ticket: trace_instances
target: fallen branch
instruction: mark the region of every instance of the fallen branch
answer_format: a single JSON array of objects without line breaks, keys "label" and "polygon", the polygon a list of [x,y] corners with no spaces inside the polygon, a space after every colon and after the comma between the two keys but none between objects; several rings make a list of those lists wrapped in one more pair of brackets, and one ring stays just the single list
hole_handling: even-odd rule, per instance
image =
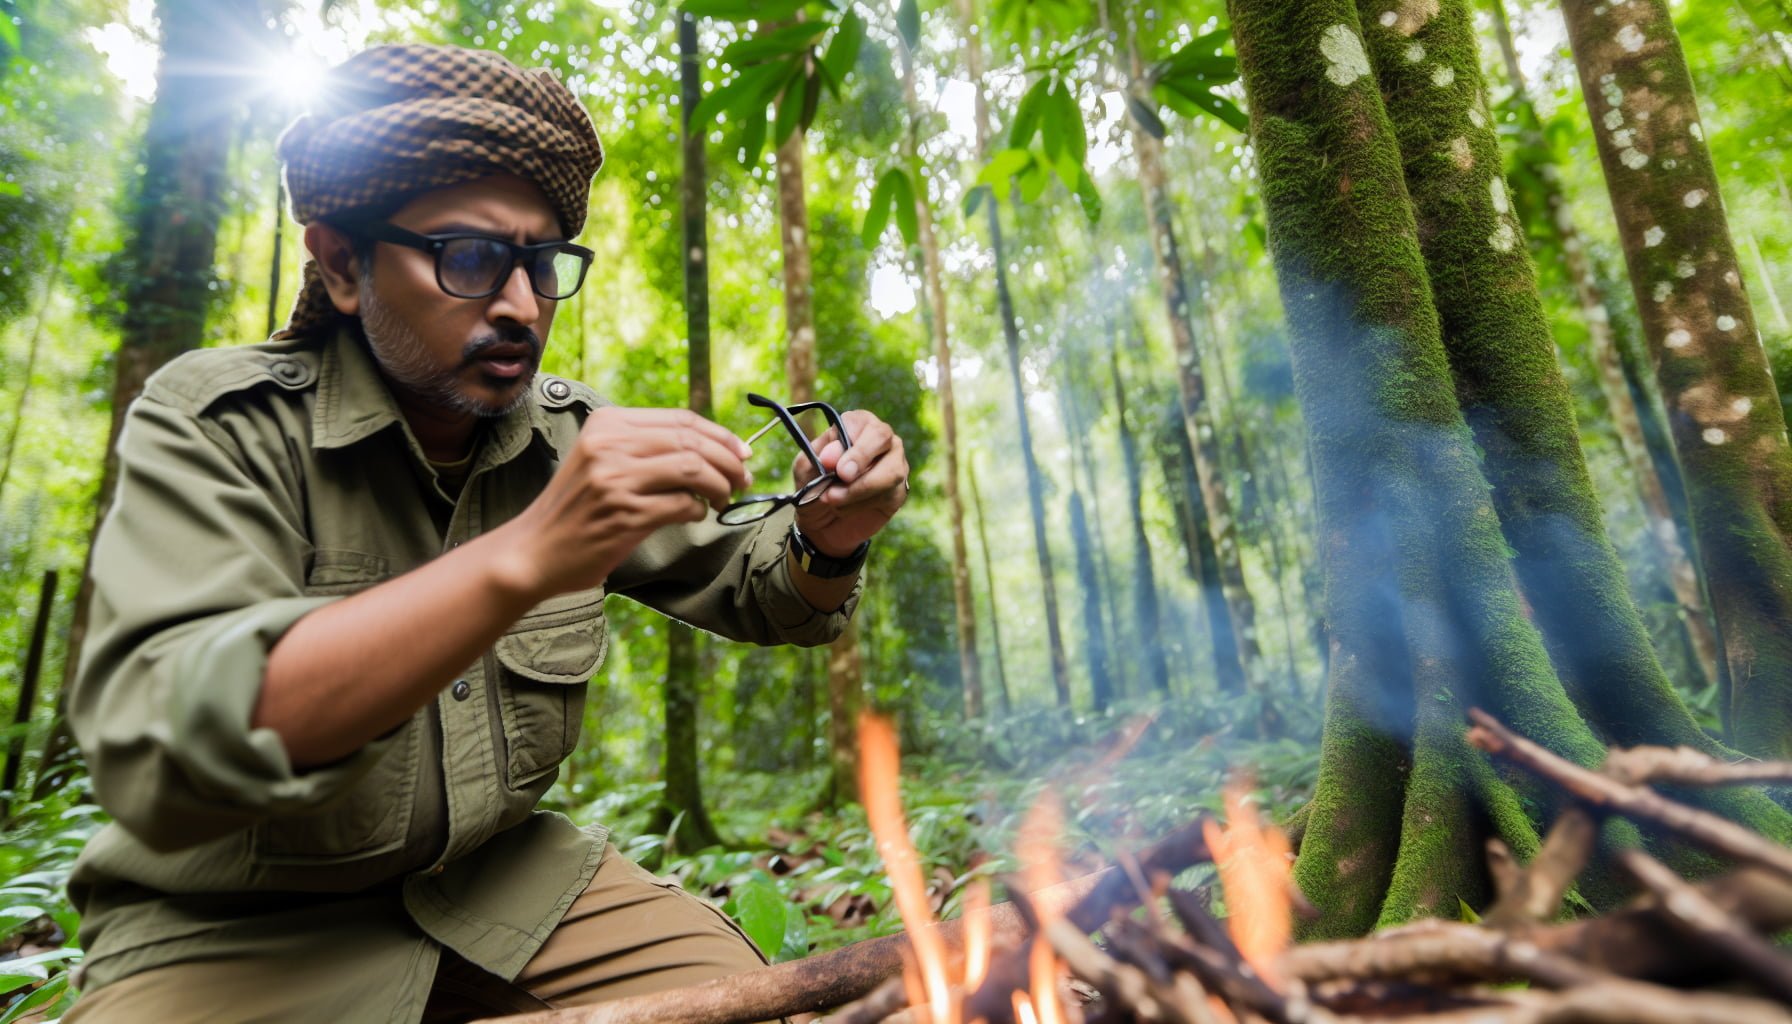
[{"label": "fallen branch", "polygon": [[1792,851],[1727,819],[1674,802],[1644,787],[1630,785],[1599,772],[1583,768],[1514,733],[1479,708],[1468,712],[1475,724],[1467,732],[1467,741],[1493,756],[1508,760],[1558,785],[1581,803],[1607,814],[1615,813],[1668,828],[1714,851],[1743,862],[1760,865],[1792,879]]},{"label": "fallen branch", "polygon": [[1717,786],[1764,783],[1792,783],[1792,762],[1770,761],[1725,762],[1689,747],[1642,747],[1612,749],[1601,768],[1607,774],[1629,784],[1648,784],[1653,783],[1688,786]]},{"label": "fallen branch", "polygon": [[[620,999],[587,1007],[561,1009],[487,1019],[506,1024],[744,1024],[833,1009],[865,997],[902,972],[904,955],[913,949],[907,935],[900,934],[865,940],[830,952],[684,988]],[[1116,907],[1133,905],[1137,898],[1126,872],[1111,868],[1025,896],[1033,905],[1048,908],[1047,917],[1060,914],[1085,932],[1097,931]],[[1142,870],[1174,875],[1209,858],[1202,832],[1205,814],[1158,841],[1138,860]],[[1031,931],[1013,904],[997,904],[990,908],[991,942],[1020,947]],[[963,920],[956,919],[934,925],[950,957],[963,957]]]},{"label": "fallen branch", "polygon": [[1792,961],[1777,951],[1765,940],[1722,909],[1656,859],[1638,849],[1627,849],[1619,855],[1620,862],[1643,886],[1655,895],[1663,912],[1688,937],[1715,947],[1747,974],[1783,1000],[1792,1000]]},{"label": "fallen branch", "polygon": [[1275,961],[1278,975],[1315,983],[1344,978],[1371,979],[1438,979],[1469,978],[1488,980],[1524,979],[1549,988],[1564,988],[1596,982],[1603,976],[1569,958],[1544,949],[1527,934],[1443,921],[1427,921],[1371,935],[1367,939],[1314,943],[1292,948]]},{"label": "fallen branch", "polygon": [[1515,872],[1483,919],[1490,927],[1503,928],[1552,920],[1559,912],[1564,897],[1591,857],[1597,838],[1597,827],[1591,816],[1580,806],[1569,806],[1563,810],[1551,827],[1537,855],[1528,866],[1518,870],[1503,844],[1492,850],[1497,840],[1490,840],[1490,858],[1497,879],[1502,862],[1513,865]]}]

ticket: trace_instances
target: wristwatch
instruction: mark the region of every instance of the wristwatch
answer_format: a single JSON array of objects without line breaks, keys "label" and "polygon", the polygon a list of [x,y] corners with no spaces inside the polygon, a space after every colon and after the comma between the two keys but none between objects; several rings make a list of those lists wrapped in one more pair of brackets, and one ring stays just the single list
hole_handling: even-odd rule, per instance
[{"label": "wristwatch", "polygon": [[859,572],[866,560],[869,549],[869,540],[862,542],[854,551],[843,557],[830,556],[817,550],[809,540],[793,524],[790,531],[789,548],[801,568],[810,575],[822,579],[832,579],[850,576]]}]

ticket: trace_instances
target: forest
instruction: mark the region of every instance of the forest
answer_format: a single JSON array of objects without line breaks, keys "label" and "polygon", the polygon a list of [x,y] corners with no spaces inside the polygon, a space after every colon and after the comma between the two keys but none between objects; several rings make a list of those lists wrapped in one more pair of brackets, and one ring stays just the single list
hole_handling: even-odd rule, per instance
[{"label": "forest", "polygon": [[[73,1002],[79,920],[63,888],[76,856],[103,825],[61,702],[87,634],[91,538],[114,493],[122,416],[154,370],[188,349],[258,343],[286,322],[306,255],[274,146],[343,59],[379,42],[454,42],[555,70],[586,107],[606,153],[580,243],[597,252],[584,288],[563,303],[541,367],[624,405],[696,408],[744,438],[763,422],[748,393],[876,411],[906,440],[913,498],[871,546],[864,598],[845,636],[817,650],[736,645],[612,598],[608,654],[587,692],[580,739],[543,806],[609,828],[621,852],[720,905],[779,964],[903,931],[903,913],[860,788],[862,711],[896,723],[903,809],[933,915],[949,919],[1028,868],[1030,812],[1061,798],[1059,853],[1075,875],[1228,807],[1228,781],[1292,839],[1302,941],[1347,940],[1417,920],[1478,921],[1509,901],[1488,842],[1539,864],[1566,800],[1495,756],[1477,708],[1571,764],[1595,768],[1611,747],[1683,747],[1725,764],[1792,758],[1792,389],[1792,171],[1792,10],[1779,0],[684,0],[0,0],[0,715],[0,1021],[55,1018]],[[1651,827],[1604,817],[1592,870],[1565,894],[1567,917],[1619,908],[1637,889],[1617,865],[1639,843],[1687,877],[1711,878],[1727,860]],[[1751,785],[1676,795],[1773,843],[1792,843],[1785,791]],[[1223,911],[1215,866],[1201,862],[1175,883]]]}]

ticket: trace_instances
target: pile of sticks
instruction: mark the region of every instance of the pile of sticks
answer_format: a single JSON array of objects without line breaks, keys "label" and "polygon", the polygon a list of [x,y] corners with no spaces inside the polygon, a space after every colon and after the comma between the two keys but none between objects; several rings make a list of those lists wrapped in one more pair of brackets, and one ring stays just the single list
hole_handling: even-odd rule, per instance
[{"label": "pile of sticks", "polygon": [[[1200,819],[1112,869],[993,908],[995,954],[980,985],[960,993],[962,1022],[1014,1023],[1014,993],[1030,989],[1029,953],[1043,939],[1069,970],[1059,1000],[1070,1023],[1163,1022],[1170,1024],[1314,1024],[1419,1021],[1443,1024],[1792,1024],[1792,960],[1770,938],[1792,928],[1792,851],[1721,817],[1661,795],[1651,785],[1690,787],[1792,782],[1792,764],[1726,764],[1685,748],[1614,749],[1597,772],[1572,764],[1475,710],[1468,741],[1496,758],[1546,779],[1567,798],[1537,856],[1522,867],[1498,840],[1488,846],[1497,899],[1478,924],[1426,921],[1357,939],[1295,946],[1260,968],[1248,963],[1198,894],[1169,888],[1169,877],[1210,857]],[[908,939],[892,936],[686,990],[538,1016],[542,1024],[742,1024],[837,1008],[825,1024],[931,1024],[926,1010],[913,1007],[901,975]],[[1624,849],[1614,859],[1642,893],[1633,903],[1600,916],[1562,922],[1562,900],[1596,853],[1600,820],[1615,815],[1689,842],[1734,865],[1732,872],[1692,884],[1640,849]],[[963,955],[959,921],[938,928],[951,956]]]}]

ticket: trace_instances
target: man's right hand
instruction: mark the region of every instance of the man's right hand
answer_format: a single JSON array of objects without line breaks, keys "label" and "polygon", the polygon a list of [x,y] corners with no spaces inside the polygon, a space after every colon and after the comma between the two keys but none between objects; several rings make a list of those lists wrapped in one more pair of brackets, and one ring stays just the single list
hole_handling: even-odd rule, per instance
[{"label": "man's right hand", "polygon": [[520,515],[492,533],[502,535],[506,553],[502,578],[518,592],[538,599],[600,584],[648,535],[666,524],[702,521],[709,506],[722,508],[733,492],[747,487],[752,479],[743,462],[751,449],[722,426],[686,410],[604,407],[590,414],[573,449],[543,491]]}]

